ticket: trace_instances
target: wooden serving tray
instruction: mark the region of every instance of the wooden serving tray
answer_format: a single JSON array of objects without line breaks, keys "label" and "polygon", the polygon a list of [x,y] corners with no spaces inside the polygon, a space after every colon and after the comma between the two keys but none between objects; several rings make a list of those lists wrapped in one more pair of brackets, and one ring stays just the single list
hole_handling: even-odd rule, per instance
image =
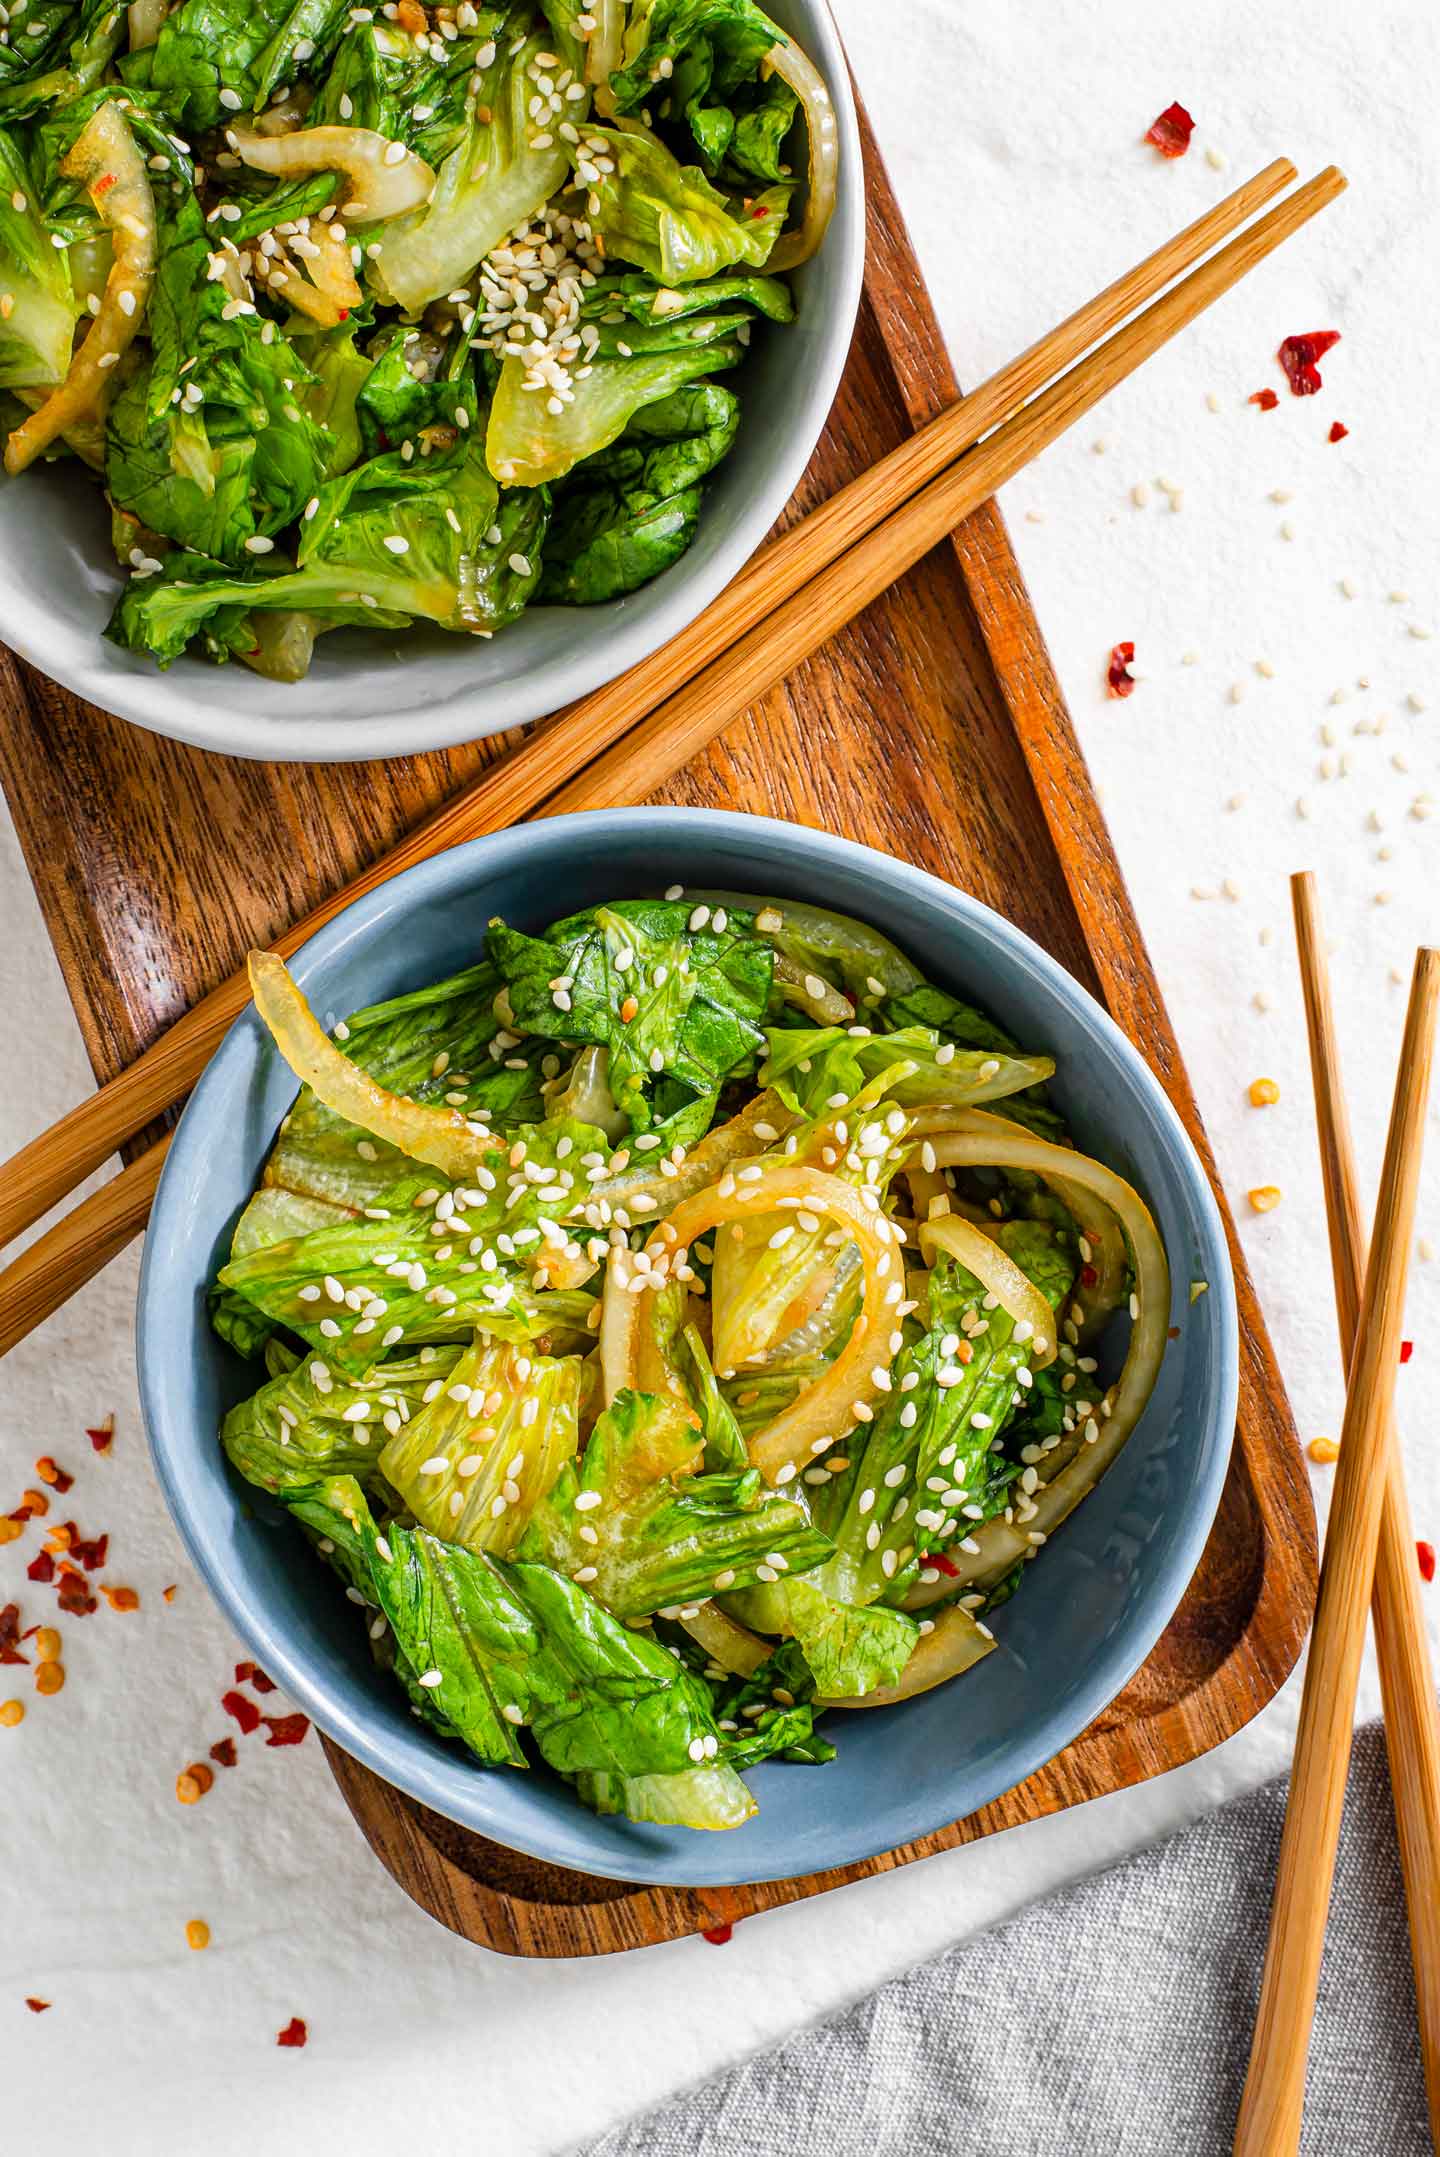
[{"label": "wooden serving tray", "polygon": [[[989,505],[662,791],[664,801],[754,810],[841,833],[904,857],[972,892],[1040,941],[1104,1003],[1160,1076],[1214,1178],[1208,1145],[1112,847],[997,508]],[[309,909],[510,744],[504,740],[366,767],[268,766],[222,759],[153,737],[87,706],[0,649],[0,774],[97,1076],[111,1077],[244,955]],[[1238,1439],[1214,1532],[1183,1604],[1144,1668],[1098,1720],[1044,1769],[976,1815],[867,1863],[792,1881],[697,1891],[629,1886],[543,1865],[466,1832],[394,1790],[327,1741],[325,1750],[351,1810],[384,1866],[419,1904],[458,1934],[509,1954],[596,1954],[677,1937],[808,1896],[1138,1782],[1201,1754],[1240,1728],[1271,1698],[1297,1659],[1317,1584],[1312,1505],[1279,1374],[1232,1227],[1241,1334]],[[811,507],[956,397],[928,295],[868,131],[869,272],[853,353],[831,420],[796,500]]]}]

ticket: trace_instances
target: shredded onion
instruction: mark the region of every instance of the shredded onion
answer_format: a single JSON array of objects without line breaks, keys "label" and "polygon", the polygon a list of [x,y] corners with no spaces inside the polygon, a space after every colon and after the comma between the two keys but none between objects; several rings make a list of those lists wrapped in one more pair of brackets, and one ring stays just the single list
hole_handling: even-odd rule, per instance
[{"label": "shredded onion", "polygon": [[685,1630],[706,1652],[714,1662],[733,1674],[749,1678],[773,1653],[773,1645],[734,1619],[712,1599],[679,1621]]},{"label": "shredded onion", "polygon": [[435,171],[408,148],[392,163],[387,153],[402,146],[374,130],[354,126],[324,125],[274,137],[232,130],[233,146],[246,164],[285,179],[327,170],[340,172],[349,180],[352,191],[343,205],[347,218],[374,222],[385,221],[428,204],[435,185]]},{"label": "shredded onion", "polygon": [[[1124,1299],[1129,1263],[1123,1231],[1113,1210],[1068,1175],[1047,1172],[1041,1177],[1071,1215],[1090,1248],[1088,1263],[1095,1273],[1094,1282],[1077,1281],[1070,1298],[1085,1313],[1078,1327],[1083,1340],[1092,1336]],[[932,1108],[916,1113],[911,1126],[916,1136],[963,1132],[987,1132],[1002,1136],[1031,1137],[1025,1127],[1009,1118],[979,1109]],[[1069,1163],[1078,1156],[1064,1146],[1058,1150]],[[962,1202],[951,1196],[951,1210],[966,1211]]]},{"label": "shredded onion", "polygon": [[861,1696],[827,1698],[816,1703],[825,1708],[861,1709],[889,1705],[913,1697],[965,1672],[994,1650],[995,1642],[968,1612],[954,1606],[935,1620],[933,1630],[919,1638],[898,1680],[893,1685],[877,1688]]},{"label": "shredded onion", "polygon": [[[774,978],[789,1002],[795,1004],[822,1025],[849,1025],[856,1015],[848,999],[811,971],[798,964],[778,948],[774,955]],[[812,982],[817,985],[819,993],[810,986]]]},{"label": "shredded onion", "polygon": [[[460,1183],[488,1156],[506,1150],[491,1134],[475,1125],[459,1109],[423,1105],[395,1095],[364,1073],[324,1032],[280,957],[273,952],[251,951],[247,964],[256,1008],[292,1070],[330,1111],[389,1141],[410,1158],[437,1168]],[[553,1280],[555,1254],[546,1254],[554,1285],[574,1285]]]},{"label": "shredded onion", "polygon": [[141,326],[157,260],[155,210],[148,174],[120,105],[109,100],[99,106],[58,166],[62,176],[83,182],[101,221],[112,237],[112,260],[99,309],[62,382],[8,439],[4,460],[7,471],[18,474],[68,429],[102,417],[111,375]]},{"label": "shredded onion", "polygon": [[1032,1368],[1044,1368],[1056,1358],[1058,1322],[1047,1300],[1005,1251],[980,1229],[957,1215],[941,1215],[923,1224],[919,1231],[922,1249],[934,1244],[956,1258],[992,1293],[1018,1326],[1028,1325],[1027,1361]]},{"label": "shredded onion", "polygon": [[752,1181],[729,1175],[679,1205],[645,1248],[657,1271],[667,1256],[724,1223],[773,1211],[780,1202],[793,1199],[849,1229],[859,1248],[864,1272],[864,1297],[849,1340],[826,1374],[750,1441],[751,1458],[773,1485],[790,1482],[802,1467],[870,1413],[870,1403],[888,1384],[891,1361],[888,1294],[893,1286],[903,1296],[904,1276],[890,1224],[878,1207],[867,1209],[861,1193],[835,1176],[785,1159],[762,1167]]},{"label": "shredded onion", "polygon": [[766,267],[775,272],[790,270],[814,255],[821,244],[835,208],[840,157],[838,120],[828,87],[810,59],[792,39],[782,38],[767,55],[765,67],[783,79],[799,98],[805,114],[809,149],[808,192],[801,229],[781,236]]},{"label": "shredded onion", "polygon": [[1165,1250],[1152,1216],[1133,1188],[1105,1165],[1031,1136],[999,1137],[975,1133],[933,1139],[937,1160],[944,1165],[1020,1169],[1048,1178],[1058,1173],[1114,1210],[1128,1239],[1135,1263],[1137,1312],[1121,1376],[1070,1448],[1057,1449],[1050,1479],[1034,1493],[1035,1513],[1022,1523],[995,1517],[976,1530],[977,1553],[952,1548],[948,1555],[956,1573],[911,1591],[906,1607],[917,1607],[951,1593],[957,1583],[992,1582],[1037,1548],[1031,1536],[1047,1537],[1085,1497],[1117,1457],[1148,1402],[1161,1367],[1169,1322],[1170,1276]]},{"label": "shredded onion", "polygon": [[626,13],[625,0],[591,0],[589,12],[595,21],[595,27],[588,35],[586,51],[585,80],[594,87],[596,108],[603,116],[614,117],[614,101],[609,89],[610,78],[621,66]]},{"label": "shredded onion", "polygon": [[254,252],[254,275],[265,280],[273,297],[284,302],[323,328],[334,328],[362,303],[363,294],[355,277],[349,243],[343,224],[312,221],[307,244],[296,234],[287,242],[272,233],[274,253]]}]

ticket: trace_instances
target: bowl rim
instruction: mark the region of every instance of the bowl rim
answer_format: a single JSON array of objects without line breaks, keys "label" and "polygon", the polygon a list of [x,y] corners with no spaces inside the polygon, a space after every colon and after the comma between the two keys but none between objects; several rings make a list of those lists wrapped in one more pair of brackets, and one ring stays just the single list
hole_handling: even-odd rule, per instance
[{"label": "bowl rim", "polygon": [[[143,730],[220,754],[278,763],[351,762],[448,750],[535,721],[610,683],[689,627],[721,594],[760,545],[791,499],[822,436],[849,354],[863,289],[866,249],[864,163],[852,79],[828,0],[789,0],[805,21],[805,40],[832,91],[841,135],[841,181],[837,206],[824,244],[841,258],[836,296],[822,328],[822,359],[806,377],[801,420],[769,468],[764,485],[741,508],[703,566],[682,559],[658,581],[653,604],[627,613],[624,599],[594,613],[608,617],[608,633],[591,640],[578,636],[565,651],[496,684],[466,686],[462,677],[441,693],[370,716],[304,716],[304,683],[293,685],[299,700],[287,709],[249,713],[205,695],[215,671],[196,661],[162,670],[108,645],[98,627],[92,639],[36,610],[5,624],[4,641],[22,658],[68,690]],[[677,578],[672,599],[659,591],[672,574]],[[373,663],[357,654],[357,672]]]},{"label": "bowl rim", "polygon": [[1008,919],[958,887],[876,848],[777,819],[709,809],[655,807],[586,812],[490,833],[416,865],[352,903],[294,953],[288,964],[304,986],[358,937],[404,916],[410,901],[473,883],[472,865],[545,837],[550,846],[585,848],[588,835],[620,826],[642,834],[663,826],[667,839],[709,832],[749,844],[760,862],[767,850],[837,866],[878,861],[897,888],[947,912],[955,935],[987,938],[1004,964],[1038,979],[1101,1040],[1147,1108],[1178,1171],[1217,1330],[1215,1395],[1193,1442],[1205,1465],[1174,1548],[1117,1638],[1099,1651],[1071,1703],[1050,1707],[1006,1753],[1002,1778],[990,1774],[961,1814],[936,1808],[919,1790],[892,1803],[886,1817],[898,1833],[866,1826],[870,1814],[837,1820],[821,1866],[808,1862],[783,1873],[746,1858],[741,1837],[695,1834],[667,1863],[638,1843],[625,1862],[586,1848],[588,1815],[579,1805],[559,1816],[541,1816],[529,1841],[486,1816],[487,1772],[470,1760],[462,1810],[448,1786],[455,1755],[437,1745],[398,1766],[385,1731],[377,1732],[310,1669],[306,1641],[273,1626],[230,1577],[225,1553],[182,1491],[183,1463],[214,1436],[178,1427],[161,1373],[168,1357],[160,1339],[176,1305],[161,1298],[163,1224],[196,1159],[203,1160],[211,1142],[205,1115],[205,1094],[256,1054],[262,1030],[252,1005],[234,1022],[189,1097],[162,1168],[145,1243],[136,1306],[136,1357],[141,1407],[151,1459],[169,1512],[207,1588],[250,1651],[327,1735],[390,1785],[485,1838],[560,1867],[645,1885],[735,1886],[854,1864],[933,1833],[1013,1789],[1074,1741],[1131,1680],[1172,1618],[1194,1574],[1216,1515],[1231,1455],[1238,1398],[1239,1328],[1227,1238],[1209,1177],[1163,1086],[1104,1007],[1053,957]]}]

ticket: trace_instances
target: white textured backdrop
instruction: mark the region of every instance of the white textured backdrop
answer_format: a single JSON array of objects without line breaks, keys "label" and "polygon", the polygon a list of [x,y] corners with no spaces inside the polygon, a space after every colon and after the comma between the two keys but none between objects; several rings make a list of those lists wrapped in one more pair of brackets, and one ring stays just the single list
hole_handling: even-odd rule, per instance
[{"label": "white textured backdrop", "polygon": [[[1440,501],[1436,386],[1440,28],[1431,5],[1154,6],[1141,0],[1084,10],[1053,0],[835,0],[962,379],[972,383],[1273,154],[1344,166],[1353,191],[1007,491],[1006,513],[1111,823],[1236,1209],[1304,1437],[1337,1429],[1341,1401],[1284,877],[1302,863],[1321,870],[1362,1163],[1374,1178],[1412,947],[1440,934],[1436,833],[1411,806],[1440,787],[1437,749]],[[9,2118],[77,2122],[104,2157],[142,2157],[187,2144],[219,2157],[283,2157],[324,2142],[369,2157],[421,2132],[430,2146],[509,2157],[555,2151],[1280,1768],[1293,1734],[1294,1688],[1226,1749],[1160,1783],[741,1928],[722,1952],[695,1941],[601,1964],[522,1965],[461,1946],[417,1913],[364,1851],[313,1742],[273,1753],[252,1739],[200,1806],[176,1806],[174,1775],[226,1727],[216,1704],[237,1650],[187,1566],[150,1480],[138,1427],[130,1337],[131,1257],[6,1362],[0,1386],[0,1506],[13,1505],[36,1454],[49,1450],[81,1472],[68,1504],[85,1532],[112,1531],[110,1578],[138,1588],[143,1609],[65,1626],[66,1691],[31,1704],[23,1726],[0,1730],[0,2070]],[[0,1133],[4,1153],[87,1090],[87,1068],[9,826],[0,835],[0,1000],[11,1015]],[[1416,1265],[1403,1405],[1418,1530],[1440,1533],[1440,1474],[1421,1419],[1440,1349],[1440,1262]],[[1291,399],[1272,357],[1287,332],[1339,328],[1318,398]],[[1190,155],[1167,165],[1138,139],[1173,98],[1198,120]],[[23,1579],[33,1536],[0,1552],[0,1603],[19,1594],[29,1623],[49,1613]],[[1124,704],[1104,696],[1104,658],[1119,639],[1134,638],[1142,684]],[[1440,1143],[1433,1143],[1421,1227],[1440,1244]],[[114,1455],[94,1459],[82,1428],[115,1409]],[[273,2035],[295,2013],[309,2021],[307,2050],[277,2051]],[[1255,1112],[1244,1089],[1259,1074],[1280,1082],[1280,1105]],[[1251,1215],[1245,1191],[1272,1182],[1285,1194],[1275,1213]],[[213,1928],[208,1953],[187,1952],[182,1927],[198,1915]],[[1267,383],[1282,393],[1269,415],[1244,400]]]}]

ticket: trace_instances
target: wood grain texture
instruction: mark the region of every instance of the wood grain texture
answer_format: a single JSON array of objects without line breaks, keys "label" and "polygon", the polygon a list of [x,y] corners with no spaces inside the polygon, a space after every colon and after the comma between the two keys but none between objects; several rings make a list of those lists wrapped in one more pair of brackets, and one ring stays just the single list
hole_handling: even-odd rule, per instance
[{"label": "wood grain texture", "polygon": [[[1383,1698],[1385,1731],[1407,1906],[1422,2058],[1433,2143],[1440,2150],[1440,1725],[1413,1528],[1398,1433],[1391,1427],[1384,1443],[1388,1454],[1372,1600],[1372,1616]],[[1353,1357],[1367,1257],[1349,1112],[1341,1072],[1326,947],[1313,872],[1291,877],[1292,902],[1305,1005],[1342,1358],[1347,1370]]]},{"label": "wood grain texture", "polygon": [[[1214,1175],[1193,1098],[1076,739],[996,507],[990,503],[656,793],[660,801],[753,810],[843,834],[920,864],[1008,915],[1104,1002],[1159,1075]],[[151,737],[91,709],[0,652],[0,772],[98,1077],[111,1076],[239,961],[340,885],[511,744],[506,738],[430,757],[344,768],[236,763]],[[1044,1770],[970,1819],[862,1866],[794,1881],[695,1893],[596,1881],[522,1858],[441,1821],[326,1745],[343,1793],[381,1860],[415,1900],[455,1931],[508,1953],[597,1954],[680,1935],[832,1888],[1150,1777],[1219,1744],[1267,1703],[1294,1664],[1308,1623],[1317,1573],[1313,1512],[1281,1381],[1232,1229],[1243,1355],[1237,1444],[1214,1532],[1183,1605],[1142,1671],[1080,1738]],[[880,162],[867,139],[870,258],[865,299],[844,384],[793,510],[813,507],[957,397],[929,300]]]},{"label": "wood grain texture", "polygon": [[1299,2148],[1308,2052],[1352,1742],[1356,1691],[1365,1639],[1390,1453],[1393,1409],[1440,998],[1440,952],[1422,948],[1416,960],[1347,1388],[1346,1407],[1274,1892],[1269,1938],[1250,2064],[1233,2147],[1238,2157],[1287,2157]]}]

